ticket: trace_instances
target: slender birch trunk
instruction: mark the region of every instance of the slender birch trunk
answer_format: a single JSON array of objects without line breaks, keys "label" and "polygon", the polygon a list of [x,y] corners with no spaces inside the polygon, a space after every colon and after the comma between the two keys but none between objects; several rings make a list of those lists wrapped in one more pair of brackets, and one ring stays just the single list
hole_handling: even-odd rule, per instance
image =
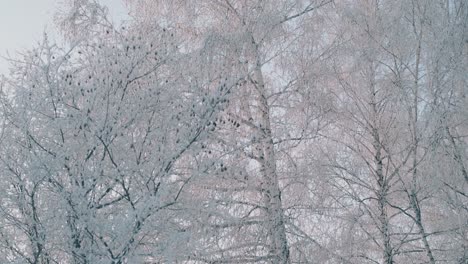
[{"label": "slender birch trunk", "polygon": [[261,61],[258,50],[258,45],[252,36],[252,42],[256,61],[253,73],[253,83],[258,93],[258,104],[260,113],[259,120],[261,135],[260,143],[261,145],[261,158],[262,188],[262,195],[267,209],[268,227],[268,234],[271,240],[271,245],[274,256],[273,263],[282,264],[289,263],[289,248],[286,233],[286,228],[283,209],[282,208],[281,193],[277,171],[275,153],[271,128],[270,112],[270,108],[267,100],[267,96]]}]

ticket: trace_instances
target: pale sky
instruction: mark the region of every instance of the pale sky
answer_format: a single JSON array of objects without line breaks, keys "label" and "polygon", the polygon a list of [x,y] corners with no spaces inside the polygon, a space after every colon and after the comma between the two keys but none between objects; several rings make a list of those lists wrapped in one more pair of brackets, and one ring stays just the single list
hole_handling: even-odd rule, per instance
[{"label": "pale sky", "polygon": [[[3,57],[7,57],[8,52],[12,58],[19,51],[33,47],[36,43],[42,39],[44,29],[47,29],[47,31],[54,31],[53,18],[54,13],[64,0],[0,0],[0,74],[8,74],[8,64]],[[121,0],[100,0],[100,2],[108,6],[112,17],[114,21],[119,19],[125,16],[125,10],[122,4]],[[54,38],[54,33],[51,32],[52,38]]]}]

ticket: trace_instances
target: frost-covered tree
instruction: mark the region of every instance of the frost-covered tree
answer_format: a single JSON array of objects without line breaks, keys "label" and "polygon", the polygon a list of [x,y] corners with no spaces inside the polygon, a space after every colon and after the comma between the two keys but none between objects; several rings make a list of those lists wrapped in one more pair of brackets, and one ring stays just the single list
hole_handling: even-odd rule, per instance
[{"label": "frost-covered tree", "polygon": [[[359,238],[362,244],[366,239],[377,248],[374,254],[371,245],[352,249],[347,253],[368,261],[374,261],[386,263],[416,262],[424,258],[429,264],[443,260],[460,261],[465,258],[459,253],[465,242],[448,242],[453,233],[462,234],[466,228],[466,222],[444,224],[440,222],[448,212],[442,206],[440,194],[450,192],[444,181],[460,173],[435,173],[434,166],[445,167],[447,161],[437,160],[440,144],[440,136],[446,134],[440,126],[440,118],[444,119],[451,115],[439,112],[448,101],[434,98],[435,93],[454,89],[438,81],[452,75],[459,85],[458,68],[449,65],[456,64],[465,69],[462,59],[453,57],[452,63],[443,62],[442,54],[463,54],[463,34],[459,30],[467,25],[458,19],[466,16],[466,7],[459,2],[447,1],[448,6],[435,1],[362,1],[360,5],[353,8],[342,7],[347,42],[337,59],[337,80],[341,89],[336,92],[339,104],[340,116],[346,120],[337,119],[337,130],[328,137],[340,147],[325,152],[332,158],[330,163],[331,173],[336,179],[332,183],[339,191],[337,195],[343,201],[341,205],[351,210],[346,221],[360,231],[350,235],[351,241]],[[458,184],[465,185],[462,177],[456,176]],[[443,48],[436,42],[452,43]],[[459,142],[451,145],[459,147],[464,143]],[[439,67],[446,69],[443,74]],[[455,218],[460,219],[459,212]],[[450,20],[445,16],[453,16]]]},{"label": "frost-covered tree", "polygon": [[115,263],[170,260],[186,253],[183,249],[188,235],[183,232],[184,217],[177,214],[176,206],[191,177],[196,177],[196,171],[191,171],[185,179],[178,175],[178,169],[192,163],[185,157],[197,154],[207,136],[208,125],[223,107],[224,97],[236,83],[234,78],[215,80],[196,70],[202,62],[200,53],[181,53],[176,33],[172,29],[149,25],[139,27],[130,23],[123,28],[97,24],[79,30],[92,29],[92,34],[73,40],[69,49],[51,44],[46,38],[38,47],[30,51],[15,63],[12,75],[5,84],[11,93],[2,95],[2,136],[1,160],[2,194],[1,198],[2,244],[3,255],[9,262],[48,263],[52,262],[89,263]]},{"label": "frost-covered tree", "polygon": [[12,74],[0,82],[0,262],[11,263],[415,263],[466,263],[467,233],[467,185],[466,54],[467,5],[462,0],[366,0],[358,1],[296,0],[219,0],[175,1],[125,0],[130,15],[117,27],[107,18],[107,9],[96,0],[75,0],[66,2],[55,18],[65,40],[63,44],[54,44],[45,36],[43,41],[12,62]]}]

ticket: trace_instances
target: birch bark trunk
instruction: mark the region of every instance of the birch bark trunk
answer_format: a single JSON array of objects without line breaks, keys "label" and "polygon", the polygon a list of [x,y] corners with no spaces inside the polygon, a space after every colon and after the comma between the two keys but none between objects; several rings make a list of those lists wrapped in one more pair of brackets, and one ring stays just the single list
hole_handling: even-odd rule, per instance
[{"label": "birch bark trunk", "polygon": [[273,263],[282,264],[290,263],[289,258],[289,249],[286,232],[286,226],[283,208],[282,207],[281,193],[279,180],[277,172],[275,152],[271,127],[270,113],[270,109],[267,98],[266,86],[262,69],[262,64],[257,44],[253,36],[251,37],[255,56],[255,62],[252,81],[255,88],[258,93],[258,104],[260,113],[258,123],[260,124],[261,134],[260,142],[261,148],[261,166],[262,186],[261,185],[262,194],[267,210],[268,232],[271,242],[272,252],[274,256]]}]

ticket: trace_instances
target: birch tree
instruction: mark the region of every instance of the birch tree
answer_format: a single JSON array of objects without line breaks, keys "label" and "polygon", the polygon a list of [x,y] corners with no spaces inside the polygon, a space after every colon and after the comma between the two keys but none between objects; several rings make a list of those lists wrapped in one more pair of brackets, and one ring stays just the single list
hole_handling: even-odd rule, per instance
[{"label": "birch tree", "polygon": [[264,1],[258,0],[172,1],[125,0],[129,16],[117,26],[109,20],[106,7],[93,0],[66,1],[55,18],[64,38],[64,44],[55,44],[45,36],[38,45],[12,61],[12,74],[0,82],[0,189],[0,261],[7,263],[398,263],[466,263],[467,232],[466,165],[466,51],[467,5],[460,0]]},{"label": "birch tree", "polygon": [[197,59],[196,54],[180,54],[175,33],[163,27],[149,25],[140,28],[129,25],[122,29],[96,24],[91,29],[97,33],[72,41],[71,48],[64,49],[50,43],[46,40],[16,63],[13,76],[7,82],[14,94],[2,96],[2,113],[6,120],[2,129],[2,179],[5,183],[2,199],[2,221],[7,228],[2,229],[2,241],[8,262],[48,263],[53,262],[88,263],[117,263],[169,260],[184,252],[173,250],[183,245],[186,238],[180,230],[183,222],[172,210],[188,183],[177,178],[175,170],[188,154],[197,150],[206,136],[207,125],[222,107],[225,94],[235,83],[208,80],[198,73],[182,70],[183,64]]}]

